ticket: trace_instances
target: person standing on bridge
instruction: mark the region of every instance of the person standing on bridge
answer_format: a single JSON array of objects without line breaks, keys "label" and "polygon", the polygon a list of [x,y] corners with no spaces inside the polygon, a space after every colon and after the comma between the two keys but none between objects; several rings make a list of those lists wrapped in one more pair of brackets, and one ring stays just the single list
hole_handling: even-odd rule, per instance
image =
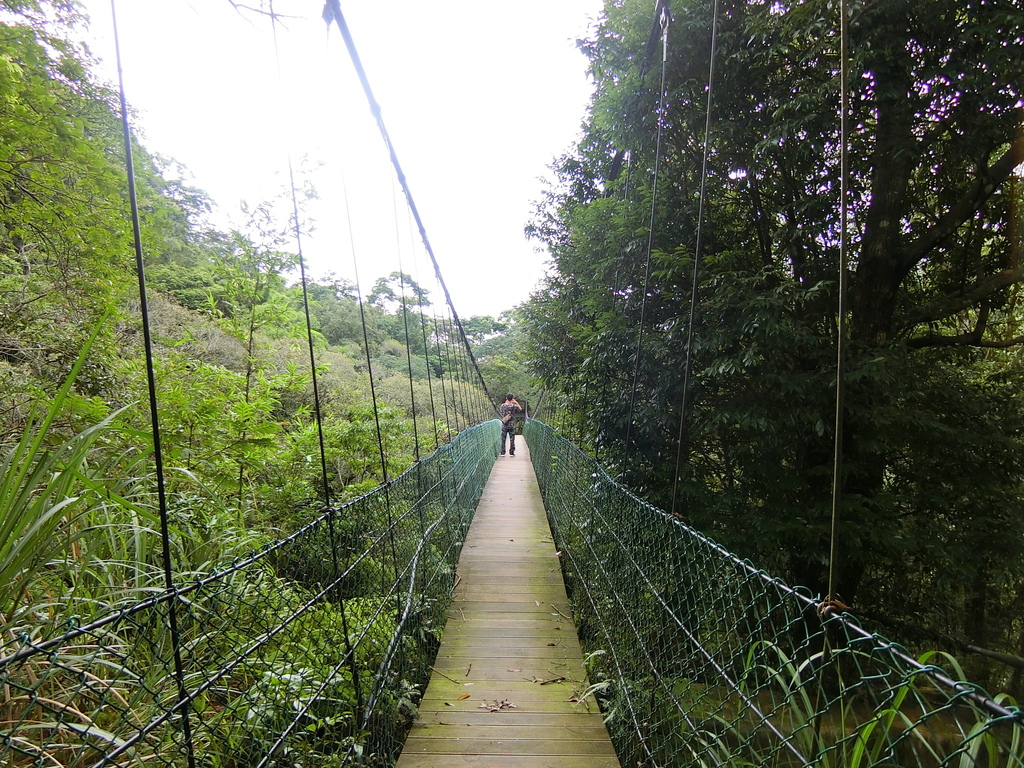
[{"label": "person standing on bridge", "polygon": [[502,422],[501,442],[499,455],[505,455],[506,451],[506,436],[509,441],[509,456],[515,456],[515,433],[516,427],[515,422],[516,418],[519,414],[523,413],[523,409],[515,399],[512,394],[507,394],[504,402],[498,407],[498,412]]}]

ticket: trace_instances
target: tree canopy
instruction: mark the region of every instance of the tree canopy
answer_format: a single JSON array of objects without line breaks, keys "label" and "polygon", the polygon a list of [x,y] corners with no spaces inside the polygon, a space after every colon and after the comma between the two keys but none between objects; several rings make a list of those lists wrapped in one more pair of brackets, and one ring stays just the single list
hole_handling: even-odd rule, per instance
[{"label": "tree canopy", "polygon": [[[649,3],[606,2],[605,17],[593,37],[583,42],[596,86],[581,142],[557,164],[558,181],[540,203],[530,229],[552,252],[555,272],[524,309],[533,365],[565,406],[567,427],[641,493],[799,584],[824,591],[829,547],[841,211],[838,4],[823,2],[721,2],[710,94],[711,5],[685,1],[672,3],[656,199],[654,195],[661,51]],[[839,593],[892,622],[1020,651],[1021,612],[1004,613],[1022,592],[1021,477],[1017,464],[1024,413],[1018,395],[1021,258],[1022,83],[1017,53],[1024,42],[1024,13],[1017,2],[849,2],[849,315]],[[692,341],[688,333],[698,230],[702,237]],[[692,389],[683,405],[683,373],[692,343]],[[928,611],[929,592],[956,611]],[[705,125],[709,125],[707,165],[704,169]]]},{"label": "tree canopy", "polygon": [[[118,97],[94,77],[87,52],[69,41],[79,20],[74,2],[9,2],[0,3],[6,15],[0,26],[0,262],[0,372],[8,383],[0,397],[0,440],[15,444],[32,410],[59,391],[86,341],[100,328],[65,403],[60,426],[72,431],[124,407],[119,419],[140,431],[121,435],[138,451],[146,451],[145,374]],[[155,364],[173,504],[221,510],[232,506],[253,527],[290,527],[307,504],[325,495],[318,462],[308,461],[315,444],[309,352],[289,214],[281,215],[274,201],[251,202],[238,229],[222,232],[207,221],[211,205],[205,194],[182,181],[183,167],[136,144],[133,149],[156,352]],[[373,377],[391,475],[489,411],[444,308],[431,307],[429,294],[406,275],[383,276],[361,307],[355,286],[333,277],[308,286],[327,440],[330,495],[335,500],[361,493],[382,478],[370,386]]]}]

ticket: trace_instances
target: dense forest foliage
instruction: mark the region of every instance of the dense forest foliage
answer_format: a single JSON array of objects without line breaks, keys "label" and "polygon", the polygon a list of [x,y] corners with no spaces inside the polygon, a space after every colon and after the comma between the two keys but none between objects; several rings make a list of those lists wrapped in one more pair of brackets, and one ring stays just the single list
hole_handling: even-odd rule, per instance
[{"label": "dense forest foliage", "polygon": [[[430,290],[403,273],[385,275],[363,290],[343,279],[323,279],[306,285],[312,333],[308,331],[289,199],[253,202],[237,230],[221,231],[211,223],[211,200],[181,179],[183,168],[136,144],[133,149],[153,346],[153,363],[176,571],[201,571],[309,520],[327,499],[336,503],[358,496],[433,451],[457,432],[495,414],[448,306],[433,304]],[[12,627],[42,599],[54,606],[85,582],[54,566],[55,559],[104,583],[91,597],[95,610],[146,589],[158,572],[153,446],[138,281],[117,93],[93,76],[88,51],[73,42],[82,20],[73,1],[0,0],[0,393],[0,439],[6,460],[1,502],[0,575],[4,584],[0,614]],[[463,322],[481,370],[492,387],[525,389],[508,340],[516,336],[514,317],[469,317]],[[325,490],[318,443],[310,351],[316,367],[327,473]]]},{"label": "dense forest foliage", "polygon": [[[648,0],[610,0],[596,34],[584,44],[596,87],[580,143],[557,163],[558,181],[538,206],[530,231],[551,250],[556,270],[524,309],[533,365],[562,403],[564,429],[645,496],[790,582],[824,592],[829,554],[837,351],[840,218],[839,22],[836,2],[672,2],[660,143],[661,28]],[[1021,344],[1024,219],[1022,65],[1024,9],[1016,0],[942,0],[880,3],[851,0],[849,7],[849,323],[837,594],[877,630],[913,645],[963,650],[970,645],[1024,657],[1024,532],[1020,457],[1024,451]],[[974,656],[971,671],[984,685],[1023,692],[1020,659],[1007,666]],[[719,9],[713,79],[708,93],[713,5]],[[684,410],[683,385],[688,343],[692,342],[692,378]],[[693,339],[688,329],[695,295]]]},{"label": "dense forest foliage", "polygon": [[[596,88],[580,144],[556,164],[557,178],[528,228],[552,253],[553,273],[525,307],[498,316],[464,318],[463,326],[490,394],[561,409],[552,421],[647,498],[793,583],[824,591],[829,548],[838,305],[840,136],[835,3],[721,2],[709,121],[710,3],[674,2],[659,143],[659,30],[649,0],[609,0],[593,38],[584,42]],[[924,3],[850,1],[850,292],[838,595],[874,628],[912,645],[1003,652],[1008,663],[971,655],[968,671],[990,688],[1024,694],[1024,513],[1019,455],[1024,448],[1019,290],[1024,219],[1021,51],[1024,14],[1016,0],[934,0]],[[137,144],[133,147],[175,570],[199,574],[299,525],[328,499],[343,502],[379,484],[493,410],[448,309],[406,273],[383,275],[366,291],[341,278],[298,285],[289,201],[253,201],[237,231],[211,224],[211,200],[183,180],[180,166]],[[0,616],[9,636],[65,621],[71,598],[80,621],[161,587],[153,451],[139,293],[117,96],[91,74],[88,51],[69,41],[79,20],[73,0],[0,0],[0,445]],[[309,346],[315,359],[328,476],[321,471]],[[520,353],[525,346],[542,387],[527,378]],[[692,349],[690,392],[682,402],[688,348]]]}]

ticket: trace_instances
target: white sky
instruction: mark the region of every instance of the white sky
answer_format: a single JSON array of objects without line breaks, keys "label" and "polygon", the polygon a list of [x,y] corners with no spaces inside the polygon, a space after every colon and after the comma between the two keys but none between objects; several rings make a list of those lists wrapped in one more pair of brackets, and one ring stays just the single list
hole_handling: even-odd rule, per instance
[{"label": "white sky", "polygon": [[[522,235],[549,164],[575,141],[590,91],[585,60],[574,45],[600,13],[601,0],[520,0],[516,3],[455,0],[428,3],[421,0],[342,0],[345,15],[459,315],[496,314],[525,300],[543,273],[547,257]],[[429,289],[436,305],[443,301],[400,197],[397,227],[394,201],[398,186],[336,26],[328,34],[320,15],[324,0],[275,0],[275,11],[293,17],[277,28],[280,57],[275,56],[273,31],[268,19],[236,12],[227,0],[116,0],[127,97],[139,114],[136,128],[148,150],[178,159],[193,175],[192,183],[208,192],[225,215],[237,216],[239,200],[257,203],[284,189],[289,154],[297,167],[302,156],[318,167],[310,177],[321,198],[307,209],[317,229],[302,242],[308,270],[315,278],[330,272],[352,279],[354,269],[341,179],[347,187],[358,272],[365,292],[374,280],[401,266]],[[91,16],[90,47],[114,72],[109,0],[85,0]]]}]

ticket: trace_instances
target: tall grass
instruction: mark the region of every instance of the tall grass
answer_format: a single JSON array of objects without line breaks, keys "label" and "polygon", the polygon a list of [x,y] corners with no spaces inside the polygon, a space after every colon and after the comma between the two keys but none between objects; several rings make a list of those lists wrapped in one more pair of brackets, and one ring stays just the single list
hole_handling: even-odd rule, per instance
[{"label": "tall grass", "polygon": [[30,416],[20,438],[0,463],[0,615],[8,625],[15,617],[20,606],[30,605],[41,573],[64,553],[71,551],[86,529],[79,524],[91,505],[101,503],[88,477],[88,461],[94,445],[120,412],[111,413],[107,418],[61,441],[54,441],[53,426],[71,397],[71,390],[101,327],[98,323],[66,380],[40,416],[38,406]]}]

